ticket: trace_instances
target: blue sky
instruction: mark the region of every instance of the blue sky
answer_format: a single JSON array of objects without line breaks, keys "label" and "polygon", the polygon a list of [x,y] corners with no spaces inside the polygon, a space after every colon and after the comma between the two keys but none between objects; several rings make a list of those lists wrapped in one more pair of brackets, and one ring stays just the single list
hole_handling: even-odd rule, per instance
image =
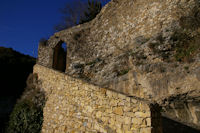
[{"label": "blue sky", "polygon": [[[0,46],[9,47],[10,47],[16,50],[25,54],[28,54],[32,56],[37,56],[36,54],[39,40],[43,37],[48,37],[53,34],[54,30],[53,31],[53,26],[60,22],[61,16],[61,12],[60,14],[59,9],[63,7],[63,4],[67,3],[65,2],[71,2],[68,0],[0,0]],[[35,55],[33,55],[34,53],[35,51]]]},{"label": "blue sky", "polygon": [[12,48],[22,53],[31,55],[36,57],[37,55],[38,41],[39,43],[40,38],[44,37],[49,38],[52,34],[53,36],[54,31],[53,27],[61,21],[61,17],[62,15],[59,11],[60,8],[64,7],[65,3],[70,3],[74,0],[0,0],[0,46],[9,47],[7,48]]}]

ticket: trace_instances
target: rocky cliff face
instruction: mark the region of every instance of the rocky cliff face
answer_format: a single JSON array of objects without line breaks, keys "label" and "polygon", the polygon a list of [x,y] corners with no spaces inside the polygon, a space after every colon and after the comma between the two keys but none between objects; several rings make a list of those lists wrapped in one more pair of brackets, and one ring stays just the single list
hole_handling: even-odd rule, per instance
[{"label": "rocky cliff face", "polygon": [[[51,68],[53,64],[54,48],[61,42],[67,42],[67,67],[65,73],[74,77],[83,79],[96,85],[102,86],[127,95],[132,96],[151,103],[157,103],[164,107],[168,106],[172,103],[177,102],[176,97],[184,97],[185,102],[199,101],[200,81],[200,46],[199,42],[200,38],[200,4],[199,0],[125,0],[113,0],[103,8],[100,14],[91,22],[68,29],[54,34],[48,41],[46,45],[39,45],[38,63]],[[198,125],[200,124],[196,115],[192,115]]]}]

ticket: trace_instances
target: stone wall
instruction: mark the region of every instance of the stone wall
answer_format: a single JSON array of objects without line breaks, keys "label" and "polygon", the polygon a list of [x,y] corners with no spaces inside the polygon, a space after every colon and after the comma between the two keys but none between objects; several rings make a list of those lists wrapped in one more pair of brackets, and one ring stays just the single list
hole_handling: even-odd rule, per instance
[{"label": "stone wall", "polygon": [[[77,92],[77,94],[70,95],[73,103],[73,98],[79,96],[84,101],[88,93],[83,86],[88,86],[89,90],[96,90],[90,93],[96,97],[100,96],[102,100],[96,99],[99,101],[110,101],[107,95],[103,98],[101,92],[102,88],[107,88],[116,92],[132,97],[151,103],[157,103],[164,108],[173,105],[175,100],[179,97],[183,97],[180,101],[184,101],[181,106],[174,106],[172,111],[167,108],[166,114],[174,113],[171,115],[198,126],[200,125],[199,110],[200,105],[198,104],[200,100],[200,75],[200,47],[199,43],[200,39],[200,0],[111,0],[101,11],[94,20],[87,23],[70,28],[56,33],[47,40],[47,45],[40,45],[38,53],[38,64],[51,68],[53,67],[55,47],[61,42],[66,42],[68,46],[67,49],[67,63],[65,73],[73,77],[66,76],[53,70],[44,69],[44,72],[40,71],[38,65],[36,66],[39,76],[43,82],[44,88],[48,94],[48,97],[59,97],[59,87],[62,93],[70,93],[74,88],[69,85],[76,84],[79,89],[72,92]],[[191,109],[185,110],[186,103],[191,103],[186,105]],[[91,84],[87,84],[81,80],[86,81]],[[94,96],[89,96],[90,101]],[[182,118],[183,114],[188,117]],[[80,80],[76,80],[72,78],[79,78]],[[63,84],[67,89],[63,89]],[[114,105],[110,105],[114,110]],[[116,130],[113,126],[111,130]],[[118,99],[117,95],[114,99]],[[152,116],[160,116],[154,114]],[[100,88],[95,86],[94,85],[100,86]],[[139,103],[135,103],[137,106]]]},{"label": "stone wall", "polygon": [[160,116],[158,112],[154,106],[150,106],[146,103],[124,95],[102,88],[89,84],[81,80],[73,78],[64,74],[48,68],[44,67],[40,65],[34,65],[34,73],[38,73],[38,79],[42,82],[42,87],[45,91],[47,99],[46,104],[44,108],[44,120],[43,125],[42,132],[46,133],[50,133],[52,132],[56,133],[77,132],[88,132],[117,133],[123,133],[121,132],[130,133],[157,133],[161,133],[161,127]]},{"label": "stone wall", "polygon": [[[40,43],[38,47],[38,56],[37,63],[43,65],[47,67],[52,67],[53,65],[52,66],[53,62],[53,51],[54,53],[53,49],[50,49],[46,44]],[[52,58],[51,60],[49,59]]]},{"label": "stone wall", "polygon": [[188,100],[189,101],[184,100],[174,101],[170,103],[167,107],[163,108],[163,116],[165,116],[171,119],[173,119],[182,123],[189,126],[194,128],[200,130],[200,105],[199,100],[197,101],[194,100],[196,99]]},{"label": "stone wall", "polygon": [[[52,67],[54,49],[59,42],[66,42],[68,45],[67,58],[67,68],[66,73],[75,78],[81,78],[93,84],[111,89],[132,96],[151,101],[161,102],[171,96],[180,95],[194,91],[199,90],[200,82],[199,74],[200,70],[199,66],[200,54],[200,47],[199,43],[200,37],[200,4],[199,0],[113,0],[106,5],[95,19],[88,23],[80,25],[55,33],[48,41],[46,47],[39,47],[38,63],[48,67]],[[180,62],[175,59],[183,56],[187,56],[184,58],[190,58],[191,62]]]}]

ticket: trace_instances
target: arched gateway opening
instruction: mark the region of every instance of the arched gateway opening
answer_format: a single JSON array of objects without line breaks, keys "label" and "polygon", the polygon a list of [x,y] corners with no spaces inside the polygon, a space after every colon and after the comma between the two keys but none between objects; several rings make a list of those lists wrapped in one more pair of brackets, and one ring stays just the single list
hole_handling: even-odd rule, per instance
[{"label": "arched gateway opening", "polygon": [[66,68],[66,64],[67,48],[67,44],[63,42],[59,42],[55,47],[54,49],[53,58],[53,69],[55,69],[59,71],[65,72]]}]

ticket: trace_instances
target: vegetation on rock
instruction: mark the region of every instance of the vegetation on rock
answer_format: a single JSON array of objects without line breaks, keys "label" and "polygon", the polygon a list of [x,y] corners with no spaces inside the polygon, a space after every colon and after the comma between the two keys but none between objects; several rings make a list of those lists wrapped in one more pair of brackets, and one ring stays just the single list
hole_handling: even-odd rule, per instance
[{"label": "vegetation on rock", "polygon": [[10,118],[6,132],[9,133],[38,133],[41,131],[43,120],[43,108],[45,104],[45,96],[43,90],[42,92],[38,86],[39,83],[38,82],[37,75],[35,74],[30,74],[30,75],[27,80],[27,86],[22,96],[15,106],[10,116]]},{"label": "vegetation on rock", "polygon": [[29,101],[24,100],[16,104],[10,117],[9,126],[7,132],[8,133],[39,133],[41,129],[41,127],[43,120],[43,112],[42,108],[39,108],[33,104]]},{"label": "vegetation on rock", "polygon": [[16,99],[18,99],[24,90],[24,89],[26,85],[26,80],[29,74],[30,73],[31,73],[33,69],[33,65],[34,65],[36,61],[35,58],[31,57],[27,55],[24,55],[18,52],[13,50],[14,49],[8,48],[0,47],[0,77],[1,85],[0,104],[0,109],[1,107],[0,116],[0,132],[4,132],[6,123],[8,122],[8,119],[11,112],[15,103],[16,103]]}]

